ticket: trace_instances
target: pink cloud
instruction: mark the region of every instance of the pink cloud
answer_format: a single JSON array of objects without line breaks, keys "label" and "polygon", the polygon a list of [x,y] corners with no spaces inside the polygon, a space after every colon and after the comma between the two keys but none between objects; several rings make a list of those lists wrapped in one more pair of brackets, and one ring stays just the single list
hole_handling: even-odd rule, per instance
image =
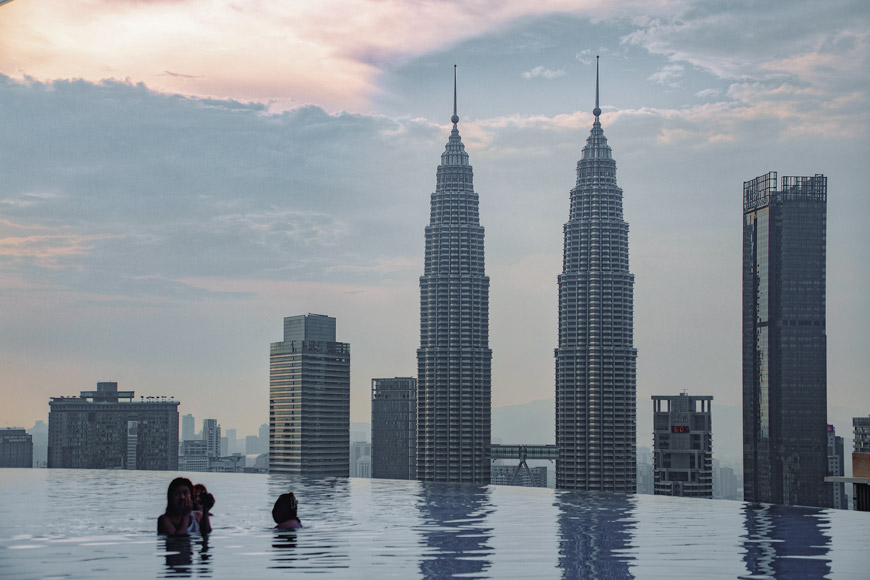
[{"label": "pink cloud", "polygon": [[0,72],[17,77],[28,75],[38,79],[81,78],[93,81],[112,78],[143,82],[153,89],[190,95],[270,102],[278,109],[313,103],[332,109],[365,110],[369,97],[377,91],[376,80],[382,66],[404,60],[495,29],[521,17],[552,12],[568,12],[601,16],[625,11],[626,1],[615,7],[599,0],[544,0],[533,4],[519,0],[448,2],[323,0],[279,3],[251,2],[240,4],[227,0],[149,1],[88,0],[73,3],[62,0],[14,3],[4,7],[0,27]]},{"label": "pink cloud", "polygon": [[31,262],[41,267],[52,268],[60,267],[63,259],[68,257],[86,254],[93,249],[95,241],[118,236],[104,235],[45,235],[13,236],[0,238],[0,257],[4,257]]}]

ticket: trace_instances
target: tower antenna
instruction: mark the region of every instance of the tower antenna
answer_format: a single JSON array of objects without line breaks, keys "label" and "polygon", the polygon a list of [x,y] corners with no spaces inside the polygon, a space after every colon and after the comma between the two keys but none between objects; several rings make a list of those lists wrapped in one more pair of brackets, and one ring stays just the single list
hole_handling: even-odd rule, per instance
[{"label": "tower antenna", "polygon": [[600,116],[601,112],[599,105],[599,57],[600,56],[596,55],[596,77],[595,100],[595,107],[593,111],[594,116],[597,118]]},{"label": "tower antenna", "polygon": [[457,82],[456,71],[458,65],[454,64],[454,100],[453,115],[451,120],[454,125],[458,123],[459,119],[457,112]]}]

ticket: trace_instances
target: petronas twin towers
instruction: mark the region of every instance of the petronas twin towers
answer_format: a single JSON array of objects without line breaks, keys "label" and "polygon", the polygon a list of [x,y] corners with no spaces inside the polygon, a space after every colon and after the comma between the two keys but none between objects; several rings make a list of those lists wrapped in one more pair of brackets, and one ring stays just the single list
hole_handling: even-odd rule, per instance
[{"label": "petronas twin towers", "polygon": [[[616,166],[601,127],[596,68],[595,122],[577,166],[577,182],[571,193],[569,221],[564,227],[563,271],[559,278],[559,337],[556,352],[556,443],[559,450],[556,473],[557,488],[635,492],[636,380],[636,351],[633,345],[633,277],[628,268],[628,226],[622,215],[622,192],[616,183]],[[424,275],[420,277],[421,305],[421,340],[418,354],[417,476],[424,481],[488,483],[490,479],[491,353],[489,346],[489,281],[484,268],[484,232],[479,220],[479,199],[473,188],[473,172],[459,134],[455,85],[453,127],[437,173],[436,191],[432,194],[430,224],[426,227]]]},{"label": "petronas twin towers", "polygon": [[421,343],[417,352],[418,381],[417,477],[425,481],[490,483],[491,351],[489,344],[489,280],[484,271],[484,228],[480,225],[478,196],[473,190],[473,172],[459,134],[455,85],[453,127],[437,173],[436,191],[432,194],[430,222],[425,231],[425,252],[424,273],[420,280],[421,310]]}]

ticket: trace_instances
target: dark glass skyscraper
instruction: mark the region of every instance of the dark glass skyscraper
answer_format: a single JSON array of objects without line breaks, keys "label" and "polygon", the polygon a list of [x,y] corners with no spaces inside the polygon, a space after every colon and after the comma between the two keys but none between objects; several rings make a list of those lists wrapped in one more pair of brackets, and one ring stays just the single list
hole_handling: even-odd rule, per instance
[{"label": "dark glass skyscraper", "polygon": [[743,329],[742,333],[743,387],[744,500],[751,501],[826,507],[830,505],[830,493],[824,482],[827,459],[826,441],[827,411],[826,388],[826,178],[820,174],[810,177],[783,177],[778,191],[776,171],[743,183]]},{"label": "dark glass skyscraper", "polygon": [[473,188],[473,173],[457,127],[455,82],[453,127],[437,172],[436,190],[431,196],[430,222],[425,231],[425,252],[424,273],[420,280],[421,305],[420,347],[417,352],[418,368],[418,401],[417,478],[425,481],[490,483],[491,353],[488,341],[488,300],[489,280],[484,271],[484,229],[479,223],[478,197]]},{"label": "dark glass skyscraper", "polygon": [[563,273],[558,277],[559,297],[559,341],[556,351],[556,443],[559,450],[556,472],[556,487],[563,489],[614,491],[634,494],[636,487],[636,350],[633,344],[633,275],[629,272],[628,225],[623,219],[622,192],[616,182],[616,165],[601,126],[596,69],[596,97],[593,127],[577,165],[577,185],[571,190],[569,220],[564,227]]},{"label": "dark glass skyscraper", "polygon": [[372,434],[371,455],[372,478],[399,479],[416,479],[417,380],[412,377],[396,377],[372,379],[371,402],[371,430]]}]

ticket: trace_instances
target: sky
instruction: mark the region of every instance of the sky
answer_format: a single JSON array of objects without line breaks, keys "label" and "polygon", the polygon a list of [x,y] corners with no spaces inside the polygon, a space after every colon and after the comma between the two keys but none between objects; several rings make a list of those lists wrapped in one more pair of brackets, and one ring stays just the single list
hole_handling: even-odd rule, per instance
[{"label": "sky", "polygon": [[864,1],[475,1],[331,0],[286,2],[210,0],[15,0],[0,7],[0,426],[29,426],[48,417],[48,398],[91,390],[97,381],[115,381],[138,396],[175,396],[182,414],[213,418],[246,436],[268,421],[268,344],[282,339],[282,317],[313,312],[337,317],[338,340],[351,343],[351,421],[368,422],[371,378],[415,375],[424,238],[436,168],[451,128],[453,64],[458,65],[459,127],[475,173],[489,277],[494,407],[552,399],[562,233],[580,154],[593,121],[595,56],[600,55],[602,124],[616,160],[630,235],[630,269],[634,273],[639,440],[649,439],[652,394],[713,394],[715,407],[741,404],[740,333],[742,182],[767,173],[828,176],[827,304],[829,416],[841,434],[851,432],[851,417],[869,413],[870,240],[865,223],[870,211],[870,9]]}]

